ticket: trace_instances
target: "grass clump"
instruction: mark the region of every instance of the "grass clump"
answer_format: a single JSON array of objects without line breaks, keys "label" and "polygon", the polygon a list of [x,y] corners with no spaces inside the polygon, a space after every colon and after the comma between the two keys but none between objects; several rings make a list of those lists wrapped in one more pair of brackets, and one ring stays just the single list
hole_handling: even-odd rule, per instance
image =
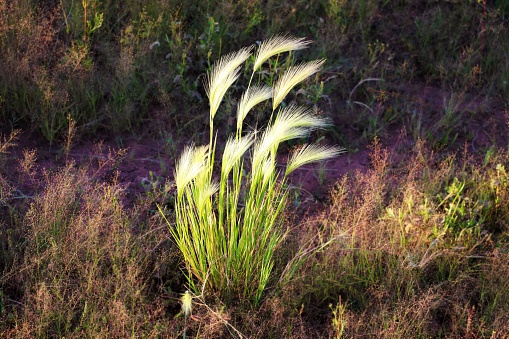
[{"label": "grass clump", "polygon": [[[91,337],[151,337],[164,335],[168,330],[168,323],[163,315],[165,306],[159,298],[153,298],[154,294],[154,270],[160,271],[162,266],[170,267],[159,260],[164,257],[171,257],[160,244],[166,240],[165,231],[152,220],[141,221],[140,215],[146,215],[146,207],[139,203],[131,209],[125,207],[122,201],[126,193],[125,186],[118,183],[118,175],[109,183],[99,181],[96,169],[84,165],[79,167],[72,161],[61,168],[42,172],[43,188],[32,195],[16,199],[14,193],[20,194],[17,185],[5,191],[3,178],[0,174],[0,231],[2,235],[0,243],[0,338]],[[8,144],[0,139],[0,151]],[[104,159],[104,166],[109,166]]]},{"label": "grass clump", "polygon": [[506,179],[507,153],[502,151],[483,160],[465,154],[440,158],[420,141],[402,164],[390,159],[394,153],[382,149],[379,144],[373,148],[372,168],[364,173],[359,172],[338,182],[327,209],[311,219],[309,227],[313,227],[325,237],[337,239],[317,256],[310,259],[303,265],[301,285],[296,284],[302,299],[296,302],[314,307],[318,313],[328,307],[333,336],[356,337],[370,333],[379,338],[428,337],[490,337],[494,334],[505,338],[508,307],[507,298],[504,293],[508,283],[500,278],[507,275],[507,183]]},{"label": "grass clump", "polygon": [[[283,141],[307,137],[314,129],[327,127],[330,122],[325,118],[314,115],[311,110],[295,105],[281,107],[282,101],[293,87],[319,70],[324,60],[315,61],[291,67],[283,74],[272,88],[249,85],[238,105],[236,131],[235,136],[230,136],[223,150],[220,173],[215,175],[214,166],[217,146],[214,127],[214,117],[226,92],[239,77],[240,67],[249,57],[252,48],[248,47],[222,57],[213,67],[206,80],[206,90],[210,103],[210,140],[207,146],[187,146],[176,165],[175,176],[177,190],[175,202],[176,210],[176,225],[169,228],[185,260],[188,271],[189,284],[193,287],[204,284],[226,301],[247,299],[255,305],[261,300],[263,292],[269,282],[274,264],[273,258],[276,249],[285,237],[285,231],[281,226],[279,217],[285,206],[288,190],[286,183],[288,175],[302,165],[334,157],[341,152],[341,148],[311,145],[306,145],[291,156],[283,174],[277,168],[277,149]],[[302,40],[284,36],[277,36],[261,44],[255,60],[253,74],[271,56],[305,47],[307,43]],[[254,105],[273,97],[271,120],[265,130],[243,134],[242,130],[243,120]],[[250,164],[246,165],[243,158],[251,149]]]}]

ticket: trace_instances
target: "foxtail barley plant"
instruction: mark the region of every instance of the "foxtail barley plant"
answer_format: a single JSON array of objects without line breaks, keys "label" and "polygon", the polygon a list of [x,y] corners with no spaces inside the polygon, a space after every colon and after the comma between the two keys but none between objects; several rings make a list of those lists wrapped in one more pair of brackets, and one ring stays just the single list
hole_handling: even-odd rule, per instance
[{"label": "foxtail barley plant", "polygon": [[[316,115],[307,108],[295,105],[280,107],[285,97],[296,85],[320,70],[325,60],[318,60],[290,67],[276,82],[273,88],[251,84],[254,73],[271,57],[281,53],[305,48],[309,42],[302,39],[285,36],[275,36],[261,44],[255,56],[254,66],[248,87],[239,100],[237,111],[236,133],[227,140],[221,159],[220,173],[212,173],[216,156],[216,141],[214,135],[214,118],[226,92],[239,77],[241,66],[251,55],[253,47],[248,47],[224,56],[214,64],[206,79],[205,86],[210,105],[210,135],[209,144],[205,146],[187,146],[176,164],[175,179],[177,190],[175,201],[176,211],[176,225],[170,227],[171,233],[184,258],[188,271],[188,282],[193,289],[204,285],[225,300],[231,300],[235,297],[244,298],[257,305],[268,282],[274,265],[273,255],[276,249],[283,240],[286,233],[279,220],[288,196],[287,180],[290,173],[305,164],[335,157],[343,151],[339,147],[305,145],[291,156],[284,172],[280,172],[276,165],[276,156],[279,145],[285,141],[308,136],[311,131],[329,126],[330,120]],[[243,120],[254,106],[272,98],[272,116],[265,130],[256,134],[252,132],[243,134]]]}]

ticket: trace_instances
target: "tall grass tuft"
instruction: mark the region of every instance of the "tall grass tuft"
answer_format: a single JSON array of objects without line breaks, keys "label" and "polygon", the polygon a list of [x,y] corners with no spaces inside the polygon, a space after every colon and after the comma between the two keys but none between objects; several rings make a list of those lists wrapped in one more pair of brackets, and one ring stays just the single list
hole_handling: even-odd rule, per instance
[{"label": "tall grass tuft", "polygon": [[[225,93],[238,77],[240,68],[250,55],[252,47],[248,47],[227,55],[215,63],[206,80],[206,90],[210,103],[210,140],[207,146],[188,146],[176,163],[175,178],[177,188],[176,205],[176,225],[170,227],[170,231],[185,260],[188,271],[188,282],[192,288],[206,287],[226,301],[231,302],[237,297],[257,305],[269,281],[274,265],[273,255],[286,234],[278,219],[284,209],[288,193],[286,182],[290,173],[302,165],[334,157],[343,151],[337,147],[307,145],[292,156],[285,171],[280,172],[277,167],[276,155],[279,145],[287,140],[305,137],[314,129],[327,127],[331,122],[325,118],[317,116],[309,109],[295,105],[278,108],[291,89],[306,78],[316,73],[323,64],[323,59],[291,68],[279,78],[274,88],[251,85],[251,81],[239,102],[235,135],[230,137],[225,145],[221,159],[220,173],[213,173],[216,154],[213,120]],[[310,42],[285,36],[277,36],[262,43],[259,49],[251,78],[267,59],[280,53],[303,48]],[[252,107],[273,97],[272,118],[263,132],[243,134],[242,127],[244,119]]]}]

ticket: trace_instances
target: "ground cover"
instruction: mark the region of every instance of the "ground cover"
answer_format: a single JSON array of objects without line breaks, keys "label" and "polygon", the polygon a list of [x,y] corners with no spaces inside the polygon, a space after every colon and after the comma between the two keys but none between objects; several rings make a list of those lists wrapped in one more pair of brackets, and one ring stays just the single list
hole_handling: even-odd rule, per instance
[{"label": "ground cover", "polygon": [[[506,338],[509,321],[508,168],[509,53],[507,8],[502,1],[286,1],[190,1],[183,4],[172,1],[81,1],[40,2],[22,0],[0,3],[0,282],[0,332],[2,337],[290,337],[383,337]],[[203,81],[217,59],[228,53],[283,32],[314,41],[308,48],[268,58],[254,80],[270,87],[290,68],[301,61],[325,58],[324,68],[289,92],[282,105],[308,105],[317,117],[334,121],[331,127],[283,144],[276,161],[280,170],[300,144],[315,141],[345,147],[348,152],[337,158],[296,169],[288,178],[286,207],[277,224],[287,237],[275,248],[272,271],[262,294],[246,295],[233,288],[227,298],[202,280],[193,287],[186,278],[186,261],[175,244],[175,163],[187,144],[209,144],[209,103]],[[237,104],[248,85],[255,58],[248,58],[237,83],[225,95],[214,121],[218,131],[218,153],[236,130]],[[245,117],[246,131],[265,128],[270,122],[271,110],[261,104]]]}]

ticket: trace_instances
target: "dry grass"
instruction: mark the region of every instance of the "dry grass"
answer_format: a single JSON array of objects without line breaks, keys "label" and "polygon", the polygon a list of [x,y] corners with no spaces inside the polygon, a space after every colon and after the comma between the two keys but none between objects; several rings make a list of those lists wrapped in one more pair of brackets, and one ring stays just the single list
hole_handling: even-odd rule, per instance
[{"label": "dry grass", "polygon": [[[6,179],[2,180],[2,200],[9,208],[2,207],[11,217],[2,216],[2,258],[1,331],[3,336],[16,338],[39,337],[179,337],[186,331],[187,336],[205,338],[230,337],[369,337],[392,338],[416,337],[479,338],[502,338],[508,335],[506,325],[509,320],[509,299],[505,292],[509,287],[506,277],[509,272],[508,248],[509,176],[504,170],[509,164],[509,155],[503,151],[494,152],[484,159],[476,159],[467,153],[441,158],[419,142],[408,157],[397,163],[394,155],[376,142],[372,146],[371,169],[364,173],[358,172],[339,181],[331,194],[327,209],[304,220],[286,215],[285,224],[295,223],[283,246],[275,253],[275,272],[282,272],[287,260],[300,248],[317,248],[328,240],[333,241],[310,258],[280,290],[274,285],[255,309],[236,304],[227,307],[216,296],[206,291],[193,299],[192,313],[185,323],[182,315],[178,316],[180,293],[184,288],[185,278],[178,268],[179,256],[169,241],[169,233],[160,217],[149,212],[156,199],[167,199],[162,195],[148,196],[127,209],[122,202],[125,189],[113,178],[107,182],[97,181],[97,168],[69,163],[56,171],[46,173],[33,199],[14,203],[15,184]],[[33,171],[34,154],[25,153],[24,176]],[[105,168],[116,161],[112,155],[98,166]],[[452,188],[464,182],[464,189],[451,196]],[[451,209],[453,203],[462,208]]]},{"label": "dry grass", "polygon": [[129,210],[122,205],[124,189],[114,178],[110,183],[96,183],[90,168],[79,168],[71,162],[54,173],[44,173],[45,188],[36,196],[23,217],[12,230],[3,224],[4,231],[11,235],[9,240],[18,242],[4,247],[14,258],[4,270],[2,281],[3,290],[2,311],[5,316],[1,324],[5,336],[22,338],[55,336],[60,337],[128,337],[136,333],[143,333],[149,337],[160,336],[171,327],[164,315],[168,302],[154,294],[154,280],[164,267],[171,264],[167,246],[160,246],[166,242],[167,236],[156,219],[142,221],[134,217],[144,213],[142,205]]},{"label": "dry grass", "polygon": [[[483,167],[470,157],[439,160],[420,143],[415,149],[413,158],[401,167],[391,168],[387,153],[375,142],[372,159],[372,170],[342,180],[332,194],[330,207],[322,215],[309,222],[318,224],[323,236],[335,235],[338,240],[313,261],[307,264],[302,277],[302,289],[311,294],[304,300],[312,304],[312,299],[324,308],[327,303],[337,304],[338,297],[342,301],[345,337],[381,337],[385,338],[422,337],[490,337],[493,331],[496,337],[504,337],[506,329],[502,324],[508,320],[508,299],[500,294],[507,286],[494,271],[506,272],[508,261],[501,262],[500,247],[506,250],[508,232],[505,208],[505,179],[499,179],[495,187],[485,184],[494,181],[494,168],[499,168],[498,175],[507,163],[507,155],[502,152]],[[467,184],[455,204],[468,207],[450,226],[445,227],[453,212],[449,189],[454,182],[453,176]]]}]

